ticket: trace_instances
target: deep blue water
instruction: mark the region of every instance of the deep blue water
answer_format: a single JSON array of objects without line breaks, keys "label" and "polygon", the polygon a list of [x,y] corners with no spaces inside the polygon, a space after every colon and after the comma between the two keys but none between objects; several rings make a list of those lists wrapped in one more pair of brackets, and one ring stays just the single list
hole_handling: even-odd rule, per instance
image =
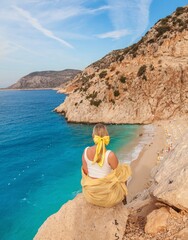
[{"label": "deep blue water", "polygon": [[[0,232],[1,240],[29,240],[33,238],[38,229],[48,216],[54,213],[67,201],[75,196],[81,189],[80,182],[81,176],[80,172],[81,164],[81,156],[85,147],[92,144],[92,139],[91,137],[93,125],[73,124],[67,124],[64,117],[52,111],[57,106],[64,101],[65,95],[59,94],[52,90],[44,90],[42,91],[0,91]],[[138,128],[136,125],[113,125],[107,127],[111,136],[111,141],[109,148],[116,152],[124,145],[133,139]]]}]

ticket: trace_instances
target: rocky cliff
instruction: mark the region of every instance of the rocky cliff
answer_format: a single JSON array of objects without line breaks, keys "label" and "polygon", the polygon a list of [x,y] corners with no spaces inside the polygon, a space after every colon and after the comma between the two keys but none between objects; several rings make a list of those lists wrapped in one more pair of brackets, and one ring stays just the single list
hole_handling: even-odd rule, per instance
[{"label": "rocky cliff", "polygon": [[[58,212],[49,217],[39,229],[34,239],[39,240],[53,239],[58,240],[62,239],[67,240],[87,240],[85,239],[94,240],[98,239],[101,240],[153,240],[188,240],[188,165],[187,161],[188,155],[188,141],[187,118],[186,121],[174,121],[171,123],[163,121],[158,122],[158,125],[161,125],[166,135],[166,140],[174,139],[170,151],[165,150],[157,161],[155,166],[152,170],[152,175],[144,189],[136,194],[132,200],[126,206],[121,203],[111,208],[104,208],[92,205],[86,202],[82,194],[78,194],[73,200],[66,203],[62,207]],[[168,127],[169,131],[165,132]],[[174,138],[176,135],[177,139]]]},{"label": "rocky cliff", "polygon": [[178,8],[173,14],[157,22],[145,35],[139,42],[127,48],[113,51],[98,61],[90,65],[81,73],[74,78],[74,79],[63,91],[70,94],[63,103],[54,110],[64,114],[68,121],[77,122],[95,122],[118,123],[142,123],[146,124],[161,119],[170,119],[179,116],[185,116],[188,112],[188,6]]},{"label": "rocky cliff", "polygon": [[57,71],[48,71],[34,72],[27,75],[23,77],[16,83],[7,88],[11,89],[27,89],[46,88],[53,88],[58,87],[62,84],[73,79],[80,71],[81,70],[65,69],[67,70]]}]

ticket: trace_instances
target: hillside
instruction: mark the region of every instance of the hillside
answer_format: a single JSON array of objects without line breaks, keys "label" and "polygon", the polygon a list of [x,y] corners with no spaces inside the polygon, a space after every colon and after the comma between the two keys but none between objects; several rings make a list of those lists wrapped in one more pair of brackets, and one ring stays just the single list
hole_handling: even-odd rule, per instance
[{"label": "hillside", "polygon": [[68,81],[73,79],[80,71],[81,70],[65,69],[67,70],[57,71],[48,71],[34,72],[27,75],[23,77],[16,83],[7,88],[11,89],[27,89],[46,88],[53,88],[58,87],[62,84]]},{"label": "hillside", "polygon": [[158,21],[145,35],[139,42],[127,48],[113,51],[108,54],[98,61],[90,65],[62,90],[69,94],[64,103],[55,109],[58,112],[64,114],[68,121],[73,122],[95,122],[118,123],[142,123],[146,124],[157,120],[166,119],[171,119],[175,117],[184,117],[188,112],[188,16],[188,5],[177,9],[172,15]]}]

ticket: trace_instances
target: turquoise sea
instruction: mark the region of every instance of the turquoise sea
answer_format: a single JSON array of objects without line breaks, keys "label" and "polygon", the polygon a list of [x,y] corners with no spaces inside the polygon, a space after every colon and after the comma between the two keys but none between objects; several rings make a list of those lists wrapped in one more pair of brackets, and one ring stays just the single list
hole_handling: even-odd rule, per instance
[{"label": "turquoise sea", "polygon": [[[40,90],[36,91],[0,91],[0,232],[1,240],[31,240],[47,217],[56,212],[67,201],[74,198],[77,193],[81,191],[80,181],[81,177],[80,173],[82,152],[86,146],[93,144],[91,136],[93,125],[75,124],[68,124],[63,116],[53,112],[54,108],[64,101],[65,95],[59,94],[52,90]],[[118,153],[119,149],[133,140],[138,130],[139,126],[135,125],[109,125],[108,129],[111,136],[111,141],[109,148]]]}]

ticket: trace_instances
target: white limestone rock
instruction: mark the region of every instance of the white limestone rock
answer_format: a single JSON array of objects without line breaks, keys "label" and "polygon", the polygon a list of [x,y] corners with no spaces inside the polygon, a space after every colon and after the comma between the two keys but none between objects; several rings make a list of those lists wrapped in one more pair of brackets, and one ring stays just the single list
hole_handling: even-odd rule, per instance
[{"label": "white limestone rock", "polygon": [[188,133],[186,133],[178,142],[174,149],[168,154],[166,159],[162,162],[155,176],[156,185],[153,189],[153,194],[158,200],[166,203],[179,209],[188,210]]},{"label": "white limestone rock", "polygon": [[94,240],[98,239],[103,240],[107,240],[122,239],[123,237],[128,216],[128,211],[125,205],[121,203],[111,208],[104,208],[95,206],[90,204],[86,202],[82,194],[78,194],[72,201],[68,201],[58,212],[48,218],[40,228],[37,234],[34,239],[37,240]]}]

